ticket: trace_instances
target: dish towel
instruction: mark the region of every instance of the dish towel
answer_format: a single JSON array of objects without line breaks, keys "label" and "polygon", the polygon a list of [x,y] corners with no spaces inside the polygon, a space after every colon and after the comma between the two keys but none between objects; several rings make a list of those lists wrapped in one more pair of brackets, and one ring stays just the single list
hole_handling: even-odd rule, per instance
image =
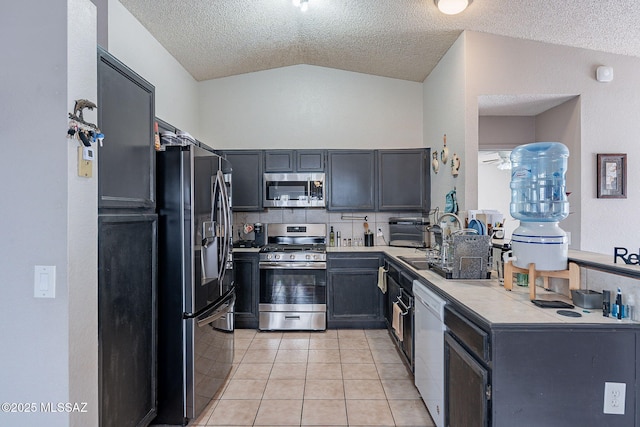
[{"label": "dish towel", "polygon": [[384,269],[384,267],[380,266],[378,272],[378,286],[381,290],[383,294],[386,293],[387,289],[386,274],[387,270]]},{"label": "dish towel", "polygon": [[393,306],[392,327],[399,341],[403,341],[403,323],[402,310],[396,301],[395,303],[394,301]]}]

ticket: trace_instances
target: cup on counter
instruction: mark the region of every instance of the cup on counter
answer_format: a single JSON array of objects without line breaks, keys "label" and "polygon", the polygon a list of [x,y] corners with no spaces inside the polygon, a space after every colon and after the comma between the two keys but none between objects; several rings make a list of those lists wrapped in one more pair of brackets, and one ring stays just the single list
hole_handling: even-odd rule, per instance
[{"label": "cup on counter", "polygon": [[517,286],[529,286],[528,279],[529,278],[527,273],[516,273],[516,282]]}]

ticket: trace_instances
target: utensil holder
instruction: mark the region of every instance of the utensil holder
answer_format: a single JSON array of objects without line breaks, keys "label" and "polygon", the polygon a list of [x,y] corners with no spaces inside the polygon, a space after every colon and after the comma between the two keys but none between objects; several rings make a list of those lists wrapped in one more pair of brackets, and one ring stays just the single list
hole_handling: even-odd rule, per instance
[{"label": "utensil holder", "polygon": [[370,247],[374,246],[374,237],[373,233],[365,233],[364,236],[364,246],[366,247]]}]

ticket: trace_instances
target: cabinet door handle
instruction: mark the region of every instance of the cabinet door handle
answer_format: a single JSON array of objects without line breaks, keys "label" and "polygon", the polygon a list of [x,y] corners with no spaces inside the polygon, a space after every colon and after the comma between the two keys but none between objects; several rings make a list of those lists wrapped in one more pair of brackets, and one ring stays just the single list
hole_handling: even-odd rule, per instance
[{"label": "cabinet door handle", "polygon": [[300,316],[298,315],[285,315],[285,320],[300,320]]}]

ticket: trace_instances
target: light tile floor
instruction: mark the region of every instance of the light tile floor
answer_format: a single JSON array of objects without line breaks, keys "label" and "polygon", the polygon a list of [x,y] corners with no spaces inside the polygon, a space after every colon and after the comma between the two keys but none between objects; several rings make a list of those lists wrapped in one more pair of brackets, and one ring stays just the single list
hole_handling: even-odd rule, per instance
[{"label": "light tile floor", "polygon": [[235,331],[235,357],[233,369],[221,391],[198,419],[192,422],[190,426],[399,426],[430,427],[435,426],[414,385],[412,376],[400,359],[387,330],[330,330],[322,332],[258,332],[254,330],[241,329]]}]

